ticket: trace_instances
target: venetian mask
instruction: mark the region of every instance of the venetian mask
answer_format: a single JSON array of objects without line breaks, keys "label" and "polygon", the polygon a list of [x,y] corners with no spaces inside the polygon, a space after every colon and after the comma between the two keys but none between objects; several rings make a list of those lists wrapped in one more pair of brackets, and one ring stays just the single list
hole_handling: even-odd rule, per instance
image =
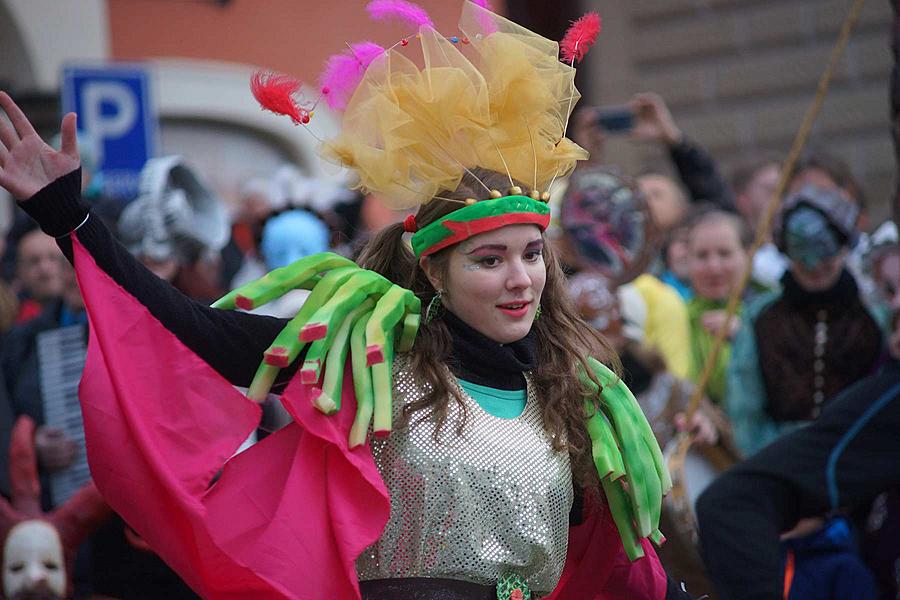
[{"label": "venetian mask", "polygon": [[65,596],[66,584],[66,575],[62,543],[59,533],[49,522],[34,519],[21,522],[11,529],[4,544],[3,555],[3,589],[6,598],[14,598],[26,592],[52,592],[61,598]]}]

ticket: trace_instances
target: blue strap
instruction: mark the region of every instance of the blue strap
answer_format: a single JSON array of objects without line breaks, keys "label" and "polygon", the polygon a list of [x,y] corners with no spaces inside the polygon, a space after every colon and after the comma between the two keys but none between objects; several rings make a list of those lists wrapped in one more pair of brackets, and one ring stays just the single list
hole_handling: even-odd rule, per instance
[{"label": "blue strap", "polygon": [[832,510],[839,508],[839,494],[836,477],[836,468],[838,460],[846,448],[859,432],[881,410],[900,393],[900,383],[891,388],[867,409],[856,421],[840,440],[829,455],[826,470],[826,479]]}]

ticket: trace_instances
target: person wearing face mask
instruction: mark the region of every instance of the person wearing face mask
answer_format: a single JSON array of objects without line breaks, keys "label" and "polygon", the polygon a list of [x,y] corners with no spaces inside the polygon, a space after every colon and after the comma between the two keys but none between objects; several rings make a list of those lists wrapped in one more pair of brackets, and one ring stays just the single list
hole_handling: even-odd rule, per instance
[{"label": "person wearing face mask", "polygon": [[57,530],[48,523],[40,520],[29,520],[16,525],[10,530],[3,547],[3,582],[4,598],[11,600],[61,600],[66,597],[66,575],[64,567],[62,544]]},{"label": "person wearing face mask", "polygon": [[[821,189],[837,191],[858,208],[856,227],[857,232],[849,247],[846,265],[866,299],[874,292],[870,279],[863,270],[863,259],[872,245],[868,235],[864,231],[868,219],[865,194],[861,185],[846,162],[836,155],[820,149],[813,149],[802,154],[790,175],[785,196],[792,196],[809,184]],[[764,207],[771,199],[778,177],[779,162],[770,158],[746,165],[754,171],[739,166],[733,175],[732,184],[738,196],[738,206],[753,227],[758,220]],[[775,239],[762,245],[754,256],[753,280],[766,287],[776,287],[789,266],[789,261]]]},{"label": "person wearing face mask", "polygon": [[91,482],[83,486],[62,505],[45,514],[40,507],[40,485],[37,478],[35,444],[35,423],[27,416],[18,419],[13,429],[8,452],[11,458],[9,473],[12,484],[11,499],[0,498],[0,534],[2,554],[2,598],[9,600],[59,600],[73,597],[74,587],[71,581],[77,547],[109,514],[109,509]]},{"label": "person wearing face mask", "polygon": [[782,279],[782,289],[759,298],[745,313],[744,322],[735,342],[728,378],[727,411],[732,421],[738,444],[745,453],[752,454],[782,434],[817,417],[828,399],[871,372],[882,352],[882,335],[879,326],[863,302],[856,281],[846,267],[846,257],[855,237],[858,208],[837,191],[809,186],[803,188],[785,200],[774,237],[791,264]]},{"label": "person wearing face mask", "polygon": [[725,308],[729,297],[738,285],[747,261],[747,248],[750,243],[749,231],[740,216],[714,207],[703,207],[691,216],[686,227],[688,231],[688,272],[694,295],[688,303],[690,330],[690,379],[696,383],[700,377],[716,336],[723,327],[727,327],[726,342],[719,354],[706,390],[707,395],[715,404],[722,404],[725,394],[725,377],[731,354],[731,342],[740,324],[740,309],[735,317],[727,322]]},{"label": "person wearing face mask", "polygon": [[[707,568],[721,597],[730,600],[785,597],[791,586],[809,584],[796,575],[789,577],[779,545],[783,532],[791,530],[803,519],[815,518],[844,509],[865,509],[878,494],[886,492],[895,497],[900,480],[900,434],[900,313],[894,312],[888,345],[891,358],[874,373],[861,379],[826,402],[820,416],[806,426],[784,435],[715,481],[700,497],[697,506],[701,543]],[[887,581],[881,597],[894,598],[897,591],[896,564],[887,564]],[[846,588],[829,597],[854,598],[869,593],[869,589],[858,586]],[[895,283],[900,283],[900,270],[891,275]]]},{"label": "person wearing face mask", "polygon": [[[263,225],[259,251],[267,270],[272,270],[286,266],[304,257],[327,251],[329,247],[329,230],[325,223],[308,210],[294,209],[270,217]],[[294,290],[270,304],[255,310],[259,314],[266,314],[279,317],[290,317],[296,314],[309,294],[306,290]]]},{"label": "person wearing face mask", "polygon": [[[609,366],[618,363],[608,343],[574,314],[558,260],[543,234],[550,222],[549,187],[587,154],[563,134],[574,92],[572,66],[559,61],[558,46],[468,1],[459,22],[468,43],[421,24],[418,37],[372,55],[361,81],[346,89],[342,132],[324,144],[325,154],[358,172],[361,185],[399,209],[419,208],[408,219],[379,231],[354,263],[336,255],[318,255],[229,295],[216,306],[248,308],[293,287],[313,287],[295,321],[220,309],[193,303],[128,256],[80,201],[73,115],[64,117],[62,152],[50,152],[10,97],[0,91],[0,104],[13,123],[0,122],[0,180],[45,229],[58,237],[75,263],[94,328],[84,385],[92,393],[83,404],[94,478],[110,504],[202,596],[363,598],[367,600],[582,598],[658,600],[688,597],[663,571],[650,541],[662,542],[657,522],[663,494],[671,483],[655,440],[633,397]],[[232,459],[231,453],[258,421],[259,409],[232,386],[249,386],[251,399],[275,386],[295,421]],[[269,101],[286,87],[281,77],[258,75],[252,83],[264,106],[309,122],[310,112],[289,92],[282,103]],[[412,42],[429,58],[422,69],[402,54]],[[336,100],[340,91],[330,85],[322,94]],[[469,45],[472,61],[458,49]],[[359,51],[342,57],[357,62]]]}]

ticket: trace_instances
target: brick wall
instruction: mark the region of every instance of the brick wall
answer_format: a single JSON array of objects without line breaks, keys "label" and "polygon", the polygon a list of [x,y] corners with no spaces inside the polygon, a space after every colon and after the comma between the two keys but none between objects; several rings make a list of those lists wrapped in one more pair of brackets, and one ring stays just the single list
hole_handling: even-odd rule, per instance
[{"label": "brick wall", "polygon": [[[683,131],[707,146],[728,170],[740,158],[760,149],[787,152],[812,96],[852,0],[633,0],[622,2],[588,0],[586,4],[602,13],[605,27],[598,54],[588,66],[592,73],[590,98],[595,104],[618,104],[637,91],[655,91],[664,96]],[[892,11],[889,0],[868,0],[834,79],[808,145],[829,149],[848,161],[866,189],[874,224],[888,216],[896,169],[890,134],[888,87],[891,67],[890,34]],[[666,167],[664,157],[656,148],[638,147],[625,140],[611,140],[606,152],[608,161],[622,163],[629,171]]]}]

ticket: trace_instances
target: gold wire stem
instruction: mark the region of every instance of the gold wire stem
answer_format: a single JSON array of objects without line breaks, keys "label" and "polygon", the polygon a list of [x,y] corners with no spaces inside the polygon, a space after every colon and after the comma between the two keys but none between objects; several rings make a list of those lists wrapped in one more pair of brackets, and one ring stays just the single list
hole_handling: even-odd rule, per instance
[{"label": "gold wire stem", "polygon": [[444,151],[444,153],[460,166],[463,169],[474,179],[488,192],[490,192],[490,188],[479,178],[469,169],[461,162],[454,157],[448,152]]},{"label": "gold wire stem", "polygon": [[536,148],[531,128],[529,123],[527,117],[523,117],[528,132],[532,150],[533,154],[534,172],[534,179],[533,190],[537,190],[538,186],[537,175],[537,161]]},{"label": "gold wire stem", "polygon": [[466,198],[466,200],[454,199],[436,195],[432,197],[435,198],[440,199],[442,200],[466,205],[470,204]]},{"label": "gold wire stem", "polygon": [[[433,195],[430,199],[439,199],[447,201],[452,202],[463,204],[467,204],[467,201],[458,199],[449,198],[437,195]],[[413,193],[418,193],[415,189],[398,182],[394,182],[399,186]]]},{"label": "gold wire stem", "polygon": [[[491,190],[489,187],[459,160],[446,150],[435,137],[436,136],[431,135],[431,139],[435,142],[435,147],[464,170],[484,188],[489,194]],[[414,191],[411,188],[410,191]]]},{"label": "gold wire stem", "polygon": [[495,141],[489,131],[487,131],[488,136],[492,143],[500,158],[510,182],[510,187],[516,186],[514,182],[505,159]]},{"label": "gold wire stem", "polygon": [[[567,108],[566,117],[564,122],[563,133],[562,137],[560,141],[566,137],[573,101],[575,96],[574,93],[568,98],[569,103]],[[559,159],[553,178],[548,186],[547,191],[550,192],[555,181],[559,174],[559,163],[563,160]],[[575,55],[577,55],[577,50],[580,40],[577,40],[575,44],[572,61],[570,65],[574,70]],[[572,87],[574,92],[574,76],[573,74],[572,83]]]},{"label": "gold wire stem", "polygon": [[[561,141],[566,138],[568,123],[569,125],[570,115],[574,98],[574,93],[568,98],[569,102],[566,114]],[[559,159],[554,175],[547,189],[549,193],[559,174],[559,164],[562,160]],[[577,55],[577,50],[580,40],[577,40],[573,50],[573,58],[570,66],[574,69],[575,55]],[[574,91],[574,76],[573,74],[572,83],[572,87]]]},{"label": "gold wire stem", "polygon": [[[311,130],[308,125],[302,125],[309,135],[310,135],[316,139],[320,144],[324,144],[327,142],[318,136],[313,132]],[[349,168],[343,165],[342,165],[342,168]]]}]

